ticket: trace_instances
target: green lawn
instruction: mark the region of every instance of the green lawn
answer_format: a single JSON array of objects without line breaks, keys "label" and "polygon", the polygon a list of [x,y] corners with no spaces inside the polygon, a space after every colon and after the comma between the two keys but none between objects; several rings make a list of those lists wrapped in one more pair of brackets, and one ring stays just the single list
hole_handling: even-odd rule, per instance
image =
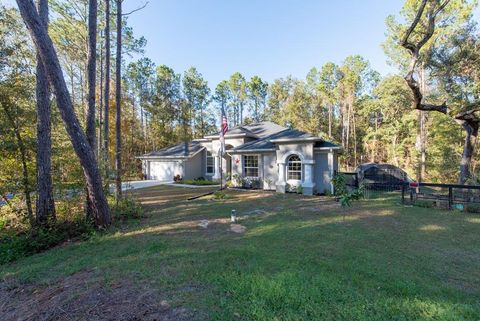
[{"label": "green lawn", "polygon": [[[0,277],[21,283],[42,284],[56,282],[69,275],[93,270],[100,274],[105,284],[113,284],[120,280],[128,280],[154,290],[172,305],[194,311],[192,319],[205,320],[453,320],[480,320],[480,216],[415,207],[404,207],[380,200],[356,202],[353,208],[343,210],[328,198],[263,193],[229,192],[226,200],[201,199],[187,202],[185,198],[200,193],[196,190],[167,186],[161,186],[135,192],[146,208],[148,217],[140,221],[117,227],[115,232],[93,238],[86,242],[64,246],[0,267]],[[248,217],[238,222],[247,228],[244,234],[230,232],[229,216],[232,209]],[[199,220],[211,220],[207,229],[198,226]]]}]

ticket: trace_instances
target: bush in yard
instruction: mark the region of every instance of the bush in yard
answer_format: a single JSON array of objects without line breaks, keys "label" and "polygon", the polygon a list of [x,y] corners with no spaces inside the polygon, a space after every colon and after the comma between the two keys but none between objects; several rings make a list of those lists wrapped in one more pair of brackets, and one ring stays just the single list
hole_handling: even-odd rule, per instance
[{"label": "bush in yard", "polygon": [[196,180],[182,180],[174,182],[177,184],[196,185],[198,186],[213,185],[217,185],[220,183],[218,182],[213,181],[202,179],[204,180],[198,179],[194,179]]},{"label": "bush in yard", "polygon": [[292,193],[303,194],[304,188],[303,190],[303,186],[299,185],[295,185],[287,184],[286,187],[286,191],[290,193]]},{"label": "bush in yard", "polygon": [[244,187],[245,183],[245,178],[243,176],[236,174],[234,174],[231,180],[233,187]]},{"label": "bush in yard", "polygon": [[[44,226],[31,227],[25,222],[25,216],[22,211],[21,203],[11,202],[11,206],[4,206],[0,208],[0,264],[11,262],[23,257],[44,251],[63,243],[72,240],[85,240],[96,232],[91,221],[86,219],[83,208],[84,202],[84,195],[79,196],[71,199],[56,202],[57,216],[57,220]],[[144,213],[142,207],[134,199],[126,197],[116,202],[111,196],[109,200],[115,219],[123,221],[130,219],[137,219],[143,216]]]},{"label": "bush in yard", "polygon": [[466,212],[473,213],[480,213],[480,205],[476,204],[466,204],[464,208],[465,213]]},{"label": "bush in yard", "polygon": [[[44,226],[34,227],[30,227],[21,223],[22,217],[17,217],[18,221],[14,220],[12,215],[16,214],[16,210],[13,202],[11,208],[1,210],[1,216],[2,220],[9,216],[8,221],[0,227],[0,264],[11,262],[23,257],[44,251],[67,241],[74,239],[87,239],[94,231],[92,222],[85,219],[81,204],[84,198],[77,198],[67,201],[61,201],[56,203],[57,213],[57,220]],[[11,211],[8,215],[7,211]]]},{"label": "bush in yard", "polygon": [[303,186],[301,185],[300,184],[297,188],[296,192],[299,194],[303,194],[304,190]]},{"label": "bush in yard", "polygon": [[227,197],[227,195],[222,191],[218,191],[213,194],[214,199],[219,200],[226,199]]},{"label": "bush in yard", "polygon": [[247,177],[248,178],[244,179],[244,188],[255,189],[259,189],[261,185],[260,181],[259,179]]},{"label": "bush in yard", "polygon": [[94,231],[93,227],[91,222],[88,222],[84,219],[68,222],[58,222],[49,226],[33,228],[23,233],[4,236],[0,239],[0,264],[4,264],[26,256],[41,252],[49,249],[64,242],[74,239],[87,239]]},{"label": "bush in yard", "polygon": [[350,191],[348,189],[346,183],[345,175],[341,174],[342,173],[338,173],[331,179],[335,189],[335,196],[337,196],[340,202],[342,207],[349,207],[352,205],[352,201],[358,200],[364,197],[364,185],[362,185],[357,189]]},{"label": "bush in yard", "polygon": [[110,200],[113,217],[117,220],[124,221],[131,219],[138,219],[144,216],[144,212],[142,206],[134,199],[130,197],[125,197],[117,201],[112,198]]}]

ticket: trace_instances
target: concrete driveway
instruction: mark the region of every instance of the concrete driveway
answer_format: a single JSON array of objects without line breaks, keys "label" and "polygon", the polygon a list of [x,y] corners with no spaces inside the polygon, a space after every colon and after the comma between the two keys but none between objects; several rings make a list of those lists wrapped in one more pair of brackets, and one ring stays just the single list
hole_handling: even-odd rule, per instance
[{"label": "concrete driveway", "polygon": [[[139,181],[134,181],[122,182],[122,191],[131,190],[135,190],[154,186],[166,184],[171,183],[171,181],[151,180],[141,180]],[[113,193],[115,190],[115,184],[110,184],[110,191]]]}]

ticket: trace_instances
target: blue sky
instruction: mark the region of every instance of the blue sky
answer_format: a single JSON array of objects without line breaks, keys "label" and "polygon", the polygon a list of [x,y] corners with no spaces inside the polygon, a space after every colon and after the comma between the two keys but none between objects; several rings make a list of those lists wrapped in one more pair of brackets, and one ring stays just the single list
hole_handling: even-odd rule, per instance
[{"label": "blue sky", "polygon": [[[220,80],[228,78],[233,72],[240,71],[247,79],[256,74],[268,81],[291,74],[296,77],[303,78],[311,67],[320,66],[329,61],[340,63],[347,55],[360,54],[369,60],[374,68],[384,75],[394,70],[386,64],[386,58],[380,46],[385,36],[385,19],[387,15],[399,12],[404,1],[398,0],[339,0],[335,1],[319,0],[202,0],[150,0],[147,8],[135,13],[129,17],[129,22],[137,36],[144,35],[148,42],[145,54],[157,64],[165,64],[171,67],[177,72],[182,72],[194,65],[208,81],[212,89]],[[124,3],[126,12],[143,4],[146,0],[126,0]]]},{"label": "blue sky", "polygon": [[[277,78],[289,75],[303,79],[311,67],[319,67],[329,60],[339,64],[348,55],[359,54],[368,59],[374,69],[384,75],[396,71],[387,65],[386,58],[380,46],[385,37],[385,18],[390,14],[397,14],[405,0],[218,0],[124,0],[125,13],[139,7],[149,1],[146,8],[129,16],[129,25],[133,27],[136,36],[144,35],[147,40],[146,56],[150,57],[157,65],[165,64],[173,68],[176,72],[181,73],[191,66],[195,66],[209,82],[210,87],[214,88],[218,82],[229,77],[233,72],[240,71],[247,79],[256,74],[270,82]],[[5,3],[12,4],[14,0],[0,0]],[[480,17],[480,11],[477,7],[476,17]]]}]

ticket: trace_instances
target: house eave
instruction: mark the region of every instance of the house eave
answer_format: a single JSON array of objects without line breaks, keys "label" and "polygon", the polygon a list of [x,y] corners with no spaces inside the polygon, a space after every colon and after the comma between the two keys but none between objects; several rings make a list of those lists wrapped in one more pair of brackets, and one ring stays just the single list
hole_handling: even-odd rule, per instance
[{"label": "house eave", "polygon": [[270,140],[270,142],[275,143],[283,143],[298,142],[302,142],[306,141],[307,142],[311,142],[322,141],[322,139],[318,137],[308,137],[306,138],[286,138],[274,139]]},{"label": "house eave", "polygon": [[228,151],[229,153],[234,154],[251,153],[259,153],[270,152],[274,152],[277,150],[273,148],[271,149],[252,149],[238,150],[234,150]]},{"label": "house eave", "polygon": [[203,147],[191,155],[185,156],[170,156],[152,155],[145,155],[134,157],[137,159],[177,159],[182,160],[189,159],[197,155],[197,154],[201,152],[206,148],[204,147]]},{"label": "house eave", "polygon": [[[227,133],[224,137],[226,138],[224,139],[235,138],[241,138],[245,137],[258,138],[258,136],[256,135],[244,133],[238,134],[229,134]],[[213,135],[205,136],[205,139],[219,139],[220,137],[220,135],[216,134],[217,135]]]},{"label": "house eave", "polygon": [[344,149],[340,146],[335,146],[337,147],[314,147],[314,151],[324,151],[326,152],[331,151],[335,151],[333,150],[340,152],[344,151],[342,150]]},{"label": "house eave", "polygon": [[176,159],[181,160],[188,159],[191,157],[187,156],[137,156],[136,159],[146,160],[155,159],[172,159],[170,160]]}]

